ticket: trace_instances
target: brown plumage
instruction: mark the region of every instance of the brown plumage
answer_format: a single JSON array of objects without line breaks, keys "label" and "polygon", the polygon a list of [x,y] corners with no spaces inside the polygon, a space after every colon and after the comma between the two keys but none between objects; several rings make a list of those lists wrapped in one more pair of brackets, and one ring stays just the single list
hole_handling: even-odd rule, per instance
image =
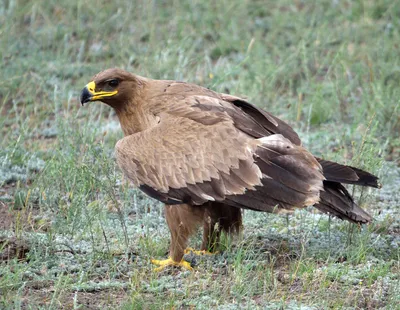
[{"label": "brown plumage", "polygon": [[181,262],[189,236],[199,224],[204,223],[204,235],[202,249],[213,248],[219,236],[214,227],[233,232],[239,230],[241,225],[241,208],[277,213],[313,205],[321,211],[355,223],[368,223],[372,217],[356,205],[352,198],[341,183],[378,187],[378,177],[362,170],[317,158],[302,147],[299,137],[289,125],[267,112],[238,97],[218,93],[196,85],[176,81],[154,80],[138,76],[119,69],[108,69],[98,74],[82,91],[81,102],[100,100],[116,110],[125,137],[116,143],[116,161],[126,177],[148,195],[166,204],[166,216],[172,239],[170,253],[173,262]]}]

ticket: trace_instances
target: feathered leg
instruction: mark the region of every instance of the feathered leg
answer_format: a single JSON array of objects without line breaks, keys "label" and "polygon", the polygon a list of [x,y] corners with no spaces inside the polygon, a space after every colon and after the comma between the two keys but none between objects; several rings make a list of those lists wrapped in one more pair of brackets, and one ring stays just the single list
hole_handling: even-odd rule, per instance
[{"label": "feathered leg", "polygon": [[185,204],[180,205],[165,205],[165,214],[168,226],[170,230],[171,236],[170,254],[168,259],[164,260],[152,260],[152,263],[161,266],[155,269],[159,271],[163,269],[167,266],[179,266],[189,270],[192,270],[191,264],[183,259],[184,252],[187,245],[188,238],[193,234],[202,221],[204,210],[200,205],[195,207]]},{"label": "feathered leg", "polygon": [[220,235],[222,231],[224,231],[229,234],[239,233],[241,231],[242,223],[242,211],[238,208],[221,203],[215,202],[211,202],[204,205],[203,224],[203,238],[200,252],[190,248],[185,249],[185,253],[191,252],[198,255],[211,255],[216,253],[218,248]]},{"label": "feathered leg", "polygon": [[229,234],[235,233],[239,233],[241,229],[242,225],[242,214],[240,209],[225,204],[214,202],[209,203],[205,209],[203,223],[203,240],[201,248],[202,252],[203,251],[215,252],[218,246],[221,231],[224,231]]},{"label": "feathered leg", "polygon": [[[239,233],[242,226],[242,214],[240,209],[216,202],[211,202],[200,206],[191,206],[186,204],[178,205],[165,205],[165,214],[168,226],[170,230],[171,236],[170,254],[168,259],[164,260],[152,260],[152,263],[161,266],[155,269],[158,271],[162,270],[167,266],[178,266],[192,271],[192,268],[189,263],[183,259],[183,254],[191,252],[198,255],[211,254],[216,251],[218,244],[221,231],[229,233]],[[194,233],[201,223],[203,223],[203,238],[201,250],[197,251],[192,248],[186,248],[189,237]]]}]

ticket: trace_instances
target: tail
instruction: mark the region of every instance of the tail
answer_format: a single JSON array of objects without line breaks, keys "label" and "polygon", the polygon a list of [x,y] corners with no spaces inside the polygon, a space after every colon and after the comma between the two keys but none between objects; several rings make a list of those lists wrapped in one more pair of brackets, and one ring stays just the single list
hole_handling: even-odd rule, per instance
[{"label": "tail", "polygon": [[331,214],[343,220],[349,221],[353,223],[359,223],[363,224],[368,223],[372,220],[372,216],[358,206],[353,200],[353,199],[346,189],[342,184],[335,182],[328,181],[324,181],[324,190],[320,192],[320,200],[318,204],[313,205],[322,212]]},{"label": "tail", "polygon": [[380,188],[382,184],[378,183],[378,178],[370,173],[364,171],[360,169],[354,167],[343,165],[333,162],[321,159],[317,157],[316,158],[323,168],[323,173],[325,178],[329,181],[348,184],[352,184],[371,187]]},{"label": "tail", "polygon": [[323,168],[323,174],[326,179],[324,182],[324,190],[320,192],[320,202],[314,206],[320,210],[320,211],[334,215],[341,219],[351,221],[349,222],[365,224],[371,221],[372,217],[355,203],[353,199],[346,189],[341,183],[350,184],[380,188],[381,184],[378,181],[378,177],[357,168],[347,166],[317,158],[318,161]]}]

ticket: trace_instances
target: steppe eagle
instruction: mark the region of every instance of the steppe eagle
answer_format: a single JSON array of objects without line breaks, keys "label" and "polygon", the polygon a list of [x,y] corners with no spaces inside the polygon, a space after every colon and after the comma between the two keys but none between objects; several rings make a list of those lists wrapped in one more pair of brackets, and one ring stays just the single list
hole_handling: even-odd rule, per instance
[{"label": "steppe eagle", "polygon": [[183,259],[189,237],[201,223],[204,228],[202,251],[214,250],[221,230],[233,233],[240,230],[242,223],[241,208],[274,213],[286,212],[312,205],[321,211],[354,223],[369,223],[372,217],[357,205],[342,183],[378,187],[378,178],[368,172],[315,157],[302,146],[299,136],[287,123],[241,98],[217,92],[192,84],[170,80],[155,80],[135,75],[120,69],[113,68],[100,72],[83,88],[80,99],[82,105],[90,101],[102,101],[115,110],[125,137],[117,142],[115,149],[117,162],[123,173],[132,183],[148,195],[164,203],[167,222],[171,233],[170,257],[165,260],[152,260],[162,268],[169,265],[179,266],[192,270],[190,264]]}]

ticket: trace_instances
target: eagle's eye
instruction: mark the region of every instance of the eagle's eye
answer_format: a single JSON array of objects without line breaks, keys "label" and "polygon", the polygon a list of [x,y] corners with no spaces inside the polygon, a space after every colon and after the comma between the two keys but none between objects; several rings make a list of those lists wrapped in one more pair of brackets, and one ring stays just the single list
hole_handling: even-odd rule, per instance
[{"label": "eagle's eye", "polygon": [[108,85],[113,88],[117,87],[119,84],[119,80],[117,79],[112,79],[108,81]]}]

